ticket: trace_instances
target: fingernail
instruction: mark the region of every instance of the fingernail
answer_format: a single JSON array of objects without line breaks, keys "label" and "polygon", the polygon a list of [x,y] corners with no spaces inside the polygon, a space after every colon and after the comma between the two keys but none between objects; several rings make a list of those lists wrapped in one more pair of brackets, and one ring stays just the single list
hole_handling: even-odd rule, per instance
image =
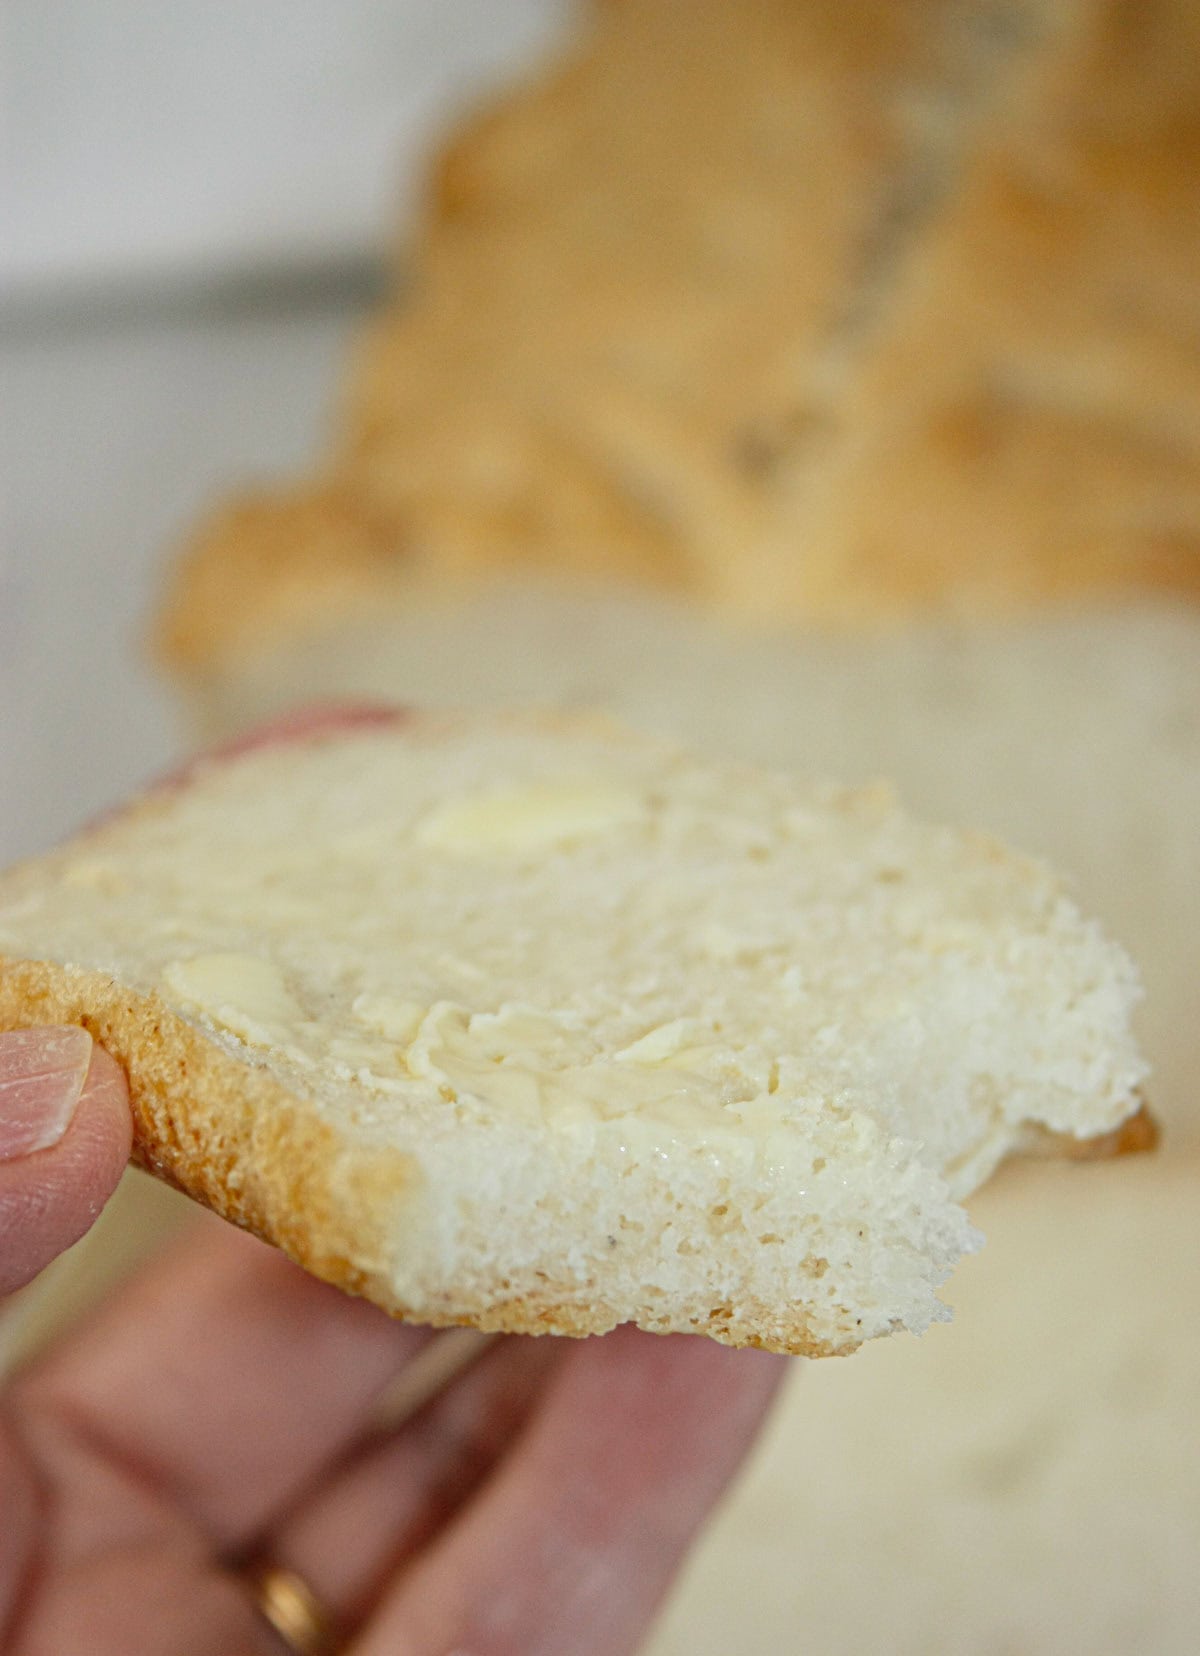
[{"label": "fingernail", "polygon": [[87,1031],[77,1026],[24,1029],[0,1034],[0,1162],[12,1160],[51,1147],[62,1138],[70,1124],[82,1094],[92,1056],[93,1042]]}]

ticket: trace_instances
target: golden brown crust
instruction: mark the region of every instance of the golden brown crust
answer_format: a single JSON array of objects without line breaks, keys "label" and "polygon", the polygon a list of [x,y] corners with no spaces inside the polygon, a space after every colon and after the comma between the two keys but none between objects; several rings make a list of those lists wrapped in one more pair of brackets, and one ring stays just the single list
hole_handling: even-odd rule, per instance
[{"label": "golden brown crust", "polygon": [[1159,1125],[1148,1105],[1143,1103],[1136,1113],[1129,1117],[1111,1132],[1086,1139],[1065,1141],[1059,1146],[1064,1154],[1071,1160],[1096,1160],[1152,1152],[1158,1148],[1161,1137]]},{"label": "golden brown crust", "polygon": [[371,516],[345,488],[334,485],[302,488],[232,501],[199,530],[193,545],[181,556],[154,643],[163,660],[188,668],[200,667],[214,654],[229,649],[251,653],[269,645],[277,633],[303,630],[330,608],[345,612],[378,597],[391,594],[396,580],[393,527]]},{"label": "golden brown crust", "polygon": [[943,609],[967,614],[1146,590],[1200,595],[1200,380],[1188,345],[1200,209],[1200,40],[1189,0],[1085,0],[1071,8],[1033,0],[1001,31],[984,5],[796,0],[631,1],[597,10],[589,41],[572,59],[470,123],[443,155],[406,293],[370,328],[352,377],[336,453],[319,484],[244,501],[203,531],[181,568],[159,627],[161,655],[191,675],[361,608],[404,604],[414,587],[485,579],[508,570],[590,575],[675,589],[732,611],[851,624]]},{"label": "golden brown crust", "polygon": [[397,1153],[356,1157],[316,1113],[266,1074],[230,1057],[174,1014],[155,995],[136,995],[98,973],[75,972],[48,963],[0,960],[0,1029],[46,1024],[80,1024],[121,1063],[128,1077],[134,1120],[133,1161],[224,1217],[274,1244],[314,1274],[352,1292],[378,1298],[386,1289],[387,1235],[397,1208],[411,1195],[416,1175],[411,1159]]},{"label": "golden brown crust", "polygon": [[1134,1095],[1139,1101],[1139,1108],[1111,1131],[1083,1138],[1034,1124],[1026,1124],[1024,1142],[1019,1153],[1021,1157],[1091,1161],[1152,1152],[1158,1149],[1161,1136],[1158,1121],[1139,1092]]},{"label": "golden brown crust", "polygon": [[[849,1334],[837,1345],[816,1339],[793,1309],[745,1301],[736,1307],[722,1305],[688,1323],[664,1317],[659,1323],[640,1318],[637,1326],[647,1332],[666,1334],[694,1332],[735,1348],[750,1348],[812,1358],[851,1355],[863,1342]],[[619,1315],[593,1300],[585,1308],[577,1298],[558,1300],[552,1287],[542,1295],[501,1296],[471,1311],[440,1314],[423,1309],[417,1321],[436,1327],[468,1326],[490,1333],[515,1333],[582,1338],[609,1331],[621,1322]],[[384,1308],[402,1318],[412,1313],[393,1303]]]},{"label": "golden brown crust", "polygon": [[873,612],[947,609],[967,614],[1142,591],[1200,598],[1200,382],[1183,312],[1200,276],[1200,253],[1193,227],[1200,219],[1200,14],[1188,0],[1085,0],[1068,29],[1052,28],[982,144],[969,154],[944,212],[933,216],[888,304],[874,347],[864,355],[844,412],[854,440],[833,453],[805,524],[814,553],[805,576],[814,605],[845,620]]},{"label": "golden brown crust", "polygon": [[[74,971],[48,963],[0,959],[0,1030],[41,1025],[80,1024],[121,1063],[128,1077],[134,1120],[134,1162],[233,1223],[275,1245],[308,1271],[343,1290],[369,1299],[397,1318],[413,1317],[413,1308],[397,1299],[393,1285],[394,1258],[403,1232],[403,1209],[419,1198],[420,1175],[412,1159],[400,1152],[355,1150],[307,1104],[262,1071],[229,1055],[169,1010],[156,996],[135,994],[99,973]],[[415,1319],[436,1326],[472,1326],[491,1332],[587,1336],[613,1328],[621,1317],[601,1300],[549,1282],[539,1294],[500,1294],[442,1312],[424,1305]],[[714,1307],[694,1328],[724,1343],[810,1356],[837,1355],[854,1349],[854,1338],[835,1348],[812,1338],[798,1308],[746,1304]],[[678,1331],[679,1324],[664,1318],[659,1332]]]}]

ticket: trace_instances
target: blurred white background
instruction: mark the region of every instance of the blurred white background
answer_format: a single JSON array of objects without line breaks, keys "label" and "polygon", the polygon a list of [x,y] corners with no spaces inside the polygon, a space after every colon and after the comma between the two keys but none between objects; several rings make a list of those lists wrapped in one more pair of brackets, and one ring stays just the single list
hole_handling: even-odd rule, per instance
[{"label": "blurred white background", "polygon": [[144,633],[163,565],[201,512],[239,481],[298,468],[315,447],[334,396],[348,332],[384,279],[383,256],[416,203],[429,144],[463,106],[555,42],[573,10],[568,0],[213,0],[190,5],[134,0],[8,0],[0,10],[0,513],[0,864],[45,846],[152,774],[180,744],[176,709],[145,658]]},{"label": "blurred white background", "polygon": [[450,113],[490,81],[508,76],[561,29],[573,9],[566,0],[170,0],[7,0],[0,12],[0,58],[7,81],[3,103],[10,174],[5,184],[5,232],[0,244],[0,293],[37,294],[49,284],[90,284],[148,275],[193,279],[205,273],[339,257],[375,248],[419,188],[421,154]]}]

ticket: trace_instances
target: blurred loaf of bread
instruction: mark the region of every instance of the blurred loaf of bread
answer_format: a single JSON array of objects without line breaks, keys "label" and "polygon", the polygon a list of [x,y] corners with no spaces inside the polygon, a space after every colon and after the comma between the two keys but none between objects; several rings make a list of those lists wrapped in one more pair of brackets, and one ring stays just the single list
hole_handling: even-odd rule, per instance
[{"label": "blurred loaf of bread", "polygon": [[744,614],[846,623],[933,609],[970,614],[1085,594],[1200,590],[1200,14],[1187,0],[722,0],[622,0],[596,7],[575,54],[464,127],[442,155],[399,293],[362,339],[328,453],[311,479],[242,496],[204,527],[175,578],[161,622],[161,646],[177,670],[203,678],[228,658],[352,608],[407,604],[414,589],[516,571],[598,575],[682,592]]}]

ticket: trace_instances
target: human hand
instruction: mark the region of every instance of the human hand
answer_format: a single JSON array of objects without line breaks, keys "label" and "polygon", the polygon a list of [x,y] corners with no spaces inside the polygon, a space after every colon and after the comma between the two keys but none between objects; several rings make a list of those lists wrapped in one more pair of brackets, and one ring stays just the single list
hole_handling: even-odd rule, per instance
[{"label": "human hand", "polygon": [[[347,1631],[354,1656],[438,1653],[604,1656],[635,1649],[695,1530],[747,1450],[781,1374],[780,1360],[690,1337],[657,1338],[628,1330],[580,1342],[515,1337],[501,1341],[397,1431],[372,1429],[372,1405],[432,1337],[310,1279],[276,1252],[208,1218],[190,1236],[11,1384],[0,1418],[0,1627],[19,1656],[266,1656],[283,1648],[255,1606],[239,1565],[260,1556],[297,1572]],[[66,1032],[51,1034],[42,1080],[14,1090],[13,1074],[34,1050],[31,1037],[0,1036],[6,1122],[33,1117],[30,1098],[77,1088],[75,1115],[57,1143],[0,1165],[0,1248],[7,1286],[25,1279],[85,1227],[114,1181],[128,1144],[128,1115],[118,1066]]]}]

